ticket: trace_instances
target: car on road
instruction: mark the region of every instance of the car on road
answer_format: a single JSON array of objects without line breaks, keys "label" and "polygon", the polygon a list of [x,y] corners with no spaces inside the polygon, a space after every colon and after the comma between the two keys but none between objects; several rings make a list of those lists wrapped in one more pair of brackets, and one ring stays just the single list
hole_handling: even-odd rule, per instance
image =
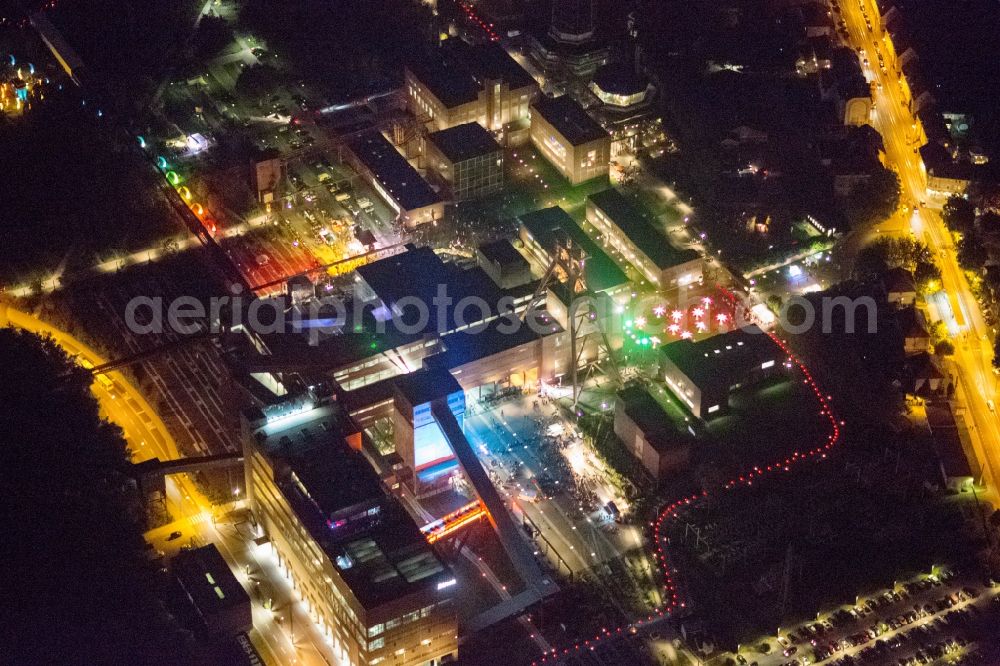
[{"label": "car on road", "polygon": [[182,535],[181,531],[179,531],[175,530],[170,533],[167,538],[167,541],[172,541],[177,539],[181,537]]}]

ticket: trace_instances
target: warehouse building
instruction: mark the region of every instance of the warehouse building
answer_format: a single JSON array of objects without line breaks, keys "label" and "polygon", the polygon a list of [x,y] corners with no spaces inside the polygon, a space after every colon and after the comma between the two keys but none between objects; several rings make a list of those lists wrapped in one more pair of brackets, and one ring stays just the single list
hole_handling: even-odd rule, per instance
[{"label": "warehouse building", "polygon": [[185,596],[199,619],[202,628],[211,636],[218,639],[234,638],[251,630],[253,625],[250,598],[232,572],[215,545],[210,544],[199,548],[179,552],[171,563],[171,570]]},{"label": "warehouse building", "polygon": [[441,198],[385,137],[376,130],[362,134],[347,143],[347,163],[371,185],[396,213],[399,220],[408,228],[443,218],[444,204]]},{"label": "warehouse building", "polygon": [[691,438],[677,431],[662,407],[644,386],[632,386],[619,392],[615,406],[614,431],[625,446],[642,464],[657,482],[676,472],[686,469],[691,460]]}]

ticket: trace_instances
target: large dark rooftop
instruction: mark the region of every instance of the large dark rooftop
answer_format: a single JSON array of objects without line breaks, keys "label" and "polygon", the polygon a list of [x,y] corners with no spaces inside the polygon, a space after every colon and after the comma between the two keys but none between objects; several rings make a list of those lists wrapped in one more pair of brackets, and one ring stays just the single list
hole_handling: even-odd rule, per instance
[{"label": "large dark rooftop", "polygon": [[431,367],[420,369],[414,372],[398,376],[392,380],[398,392],[414,407],[448,396],[462,390],[460,385],[448,371],[442,368]]},{"label": "large dark rooftop", "polygon": [[568,95],[554,98],[542,98],[535,102],[532,107],[534,111],[538,113],[574,146],[582,145],[602,138],[606,138],[610,136],[604,128],[586,113],[580,105]]},{"label": "large dark rooftop", "polygon": [[475,101],[487,82],[505,82],[512,90],[535,85],[534,79],[501,47],[494,44],[472,46],[459,39],[450,39],[445,41],[439,49],[412,59],[407,67],[448,109]]},{"label": "large dark rooftop", "polygon": [[622,403],[622,408],[625,413],[636,425],[642,432],[651,446],[661,454],[683,443],[687,438],[679,433],[668,415],[660,404],[650,394],[646,387],[639,385],[635,385],[624,389],[618,394],[618,398]]},{"label": "large dark rooftop", "polygon": [[396,499],[389,495],[374,471],[361,454],[348,446],[344,438],[349,427],[337,404],[326,404],[306,413],[290,416],[257,429],[257,442],[275,467],[276,482],[295,514],[333,563],[359,602],[366,607],[377,606],[451,576],[450,571],[429,545],[417,526]]},{"label": "large dark rooftop", "polygon": [[236,606],[246,605],[248,619],[250,599],[243,587],[235,577],[215,545],[210,544],[205,546],[191,550],[179,552],[171,563],[172,571],[183,589],[202,616],[210,614]]},{"label": "large dark rooftop", "polygon": [[628,63],[622,62],[614,62],[602,66],[597,69],[592,79],[593,83],[606,93],[627,96],[638,94],[646,91],[649,84],[648,79],[638,74],[635,67]]},{"label": "large dark rooftop", "polygon": [[347,145],[354,154],[373,174],[395,201],[406,211],[416,210],[439,202],[440,198],[428,184],[396,149],[378,131],[370,131],[363,134],[350,141]]},{"label": "large dark rooftop", "polygon": [[511,90],[536,85],[534,78],[526,71],[498,44],[470,45],[461,40],[449,39],[444,42],[442,49],[452,61],[463,62],[481,87],[486,80],[506,83]]},{"label": "large dark rooftop", "polygon": [[462,162],[473,158],[502,152],[502,149],[491,133],[476,122],[470,122],[432,133],[428,136],[428,140],[436,146],[447,159],[454,163]]},{"label": "large dark rooftop", "polygon": [[703,390],[718,388],[727,389],[736,383],[743,381],[749,371],[767,362],[782,363],[786,356],[770,337],[755,326],[751,325],[698,341],[687,339],[671,342],[660,347],[660,352],[697,386]]},{"label": "large dark rooftop", "polygon": [[627,198],[616,189],[611,188],[591,195],[587,198],[604,213],[623,233],[633,244],[661,269],[667,268],[698,259],[700,255],[693,249],[678,250],[671,245],[668,240],[656,227],[650,216],[635,203]]},{"label": "large dark rooftop", "polygon": [[435,53],[414,59],[406,66],[420,82],[447,108],[452,108],[476,101],[480,91],[480,87],[464,67],[447,61]]}]

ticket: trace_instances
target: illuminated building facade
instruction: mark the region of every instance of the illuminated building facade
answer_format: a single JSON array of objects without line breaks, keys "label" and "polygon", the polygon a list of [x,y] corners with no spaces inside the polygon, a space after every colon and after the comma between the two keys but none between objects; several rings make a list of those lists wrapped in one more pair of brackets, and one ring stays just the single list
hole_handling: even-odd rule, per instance
[{"label": "illuminated building facade", "polygon": [[430,134],[426,139],[424,153],[427,167],[435,172],[444,181],[453,201],[464,201],[494,194],[503,188],[503,150],[490,133],[477,123],[466,123]]},{"label": "illuminated building facade", "polygon": [[602,236],[601,241],[613,248],[623,259],[633,265],[652,284],[663,290],[676,289],[700,284],[703,279],[703,260],[695,250],[676,250],[656,226],[655,221],[635,203],[613,188],[588,196],[586,214],[587,220]]},{"label": "illuminated building facade", "polygon": [[250,506],[281,570],[288,575],[297,595],[324,637],[334,659],[355,666],[434,666],[457,659],[457,619],[452,597],[457,583],[449,567],[442,561],[398,501],[388,493],[359,451],[360,436],[334,401],[305,402],[283,411],[255,410],[243,416],[246,486]]},{"label": "illuminated building facade", "polygon": [[[691,459],[691,442],[687,434],[679,432],[673,426],[670,418],[659,404],[650,394],[646,387],[637,385],[625,389],[618,394],[615,406],[614,431],[625,446],[642,464],[658,483],[668,475],[686,469]],[[660,390],[658,386],[649,390]]]},{"label": "illuminated building facade", "polygon": [[413,472],[414,488],[419,492],[443,486],[458,470],[458,462],[440,427],[431,414],[431,401],[444,397],[457,421],[462,424],[465,411],[465,392],[446,369],[422,369],[399,377],[394,382],[394,409],[393,428],[395,449],[405,465]]},{"label": "illuminated building facade", "polygon": [[689,338],[669,343],[660,347],[660,361],[663,378],[671,392],[689,408],[694,416],[706,419],[727,411],[730,392],[784,372],[787,357],[768,335],[764,334],[758,327],[751,325],[695,342]]},{"label": "illuminated building facade", "polygon": [[382,134],[372,130],[347,142],[347,161],[379,194],[395,212],[405,227],[410,228],[442,218],[444,213],[444,202],[423,178]]},{"label": "illuminated building facade", "polygon": [[542,98],[532,106],[530,137],[533,144],[556,169],[574,185],[598,177],[607,176],[611,157],[611,136],[603,127],[589,116],[584,109],[569,96],[565,95],[557,98]]},{"label": "illuminated building facade", "polygon": [[498,45],[471,46],[453,38],[428,56],[412,60],[404,70],[405,88],[409,110],[417,117],[426,120],[428,129],[438,131],[474,121],[492,132],[506,145],[517,145],[525,142],[530,106],[538,94],[538,86],[534,79]]}]

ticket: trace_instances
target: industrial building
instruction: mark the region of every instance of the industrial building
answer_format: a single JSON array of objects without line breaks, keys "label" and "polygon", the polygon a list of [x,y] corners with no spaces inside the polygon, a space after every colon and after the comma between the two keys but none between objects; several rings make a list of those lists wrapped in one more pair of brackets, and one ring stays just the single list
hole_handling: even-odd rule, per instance
[{"label": "industrial building", "polygon": [[531,106],[531,139],[533,144],[556,169],[574,185],[598,177],[607,176],[611,157],[611,136],[601,125],[591,118],[583,108],[568,95],[555,98],[542,98]]},{"label": "industrial building", "polygon": [[645,278],[663,291],[699,284],[703,281],[703,259],[694,249],[678,250],[671,245],[654,220],[634,202],[613,188],[587,196],[586,220],[602,235],[598,240],[611,247],[626,261],[637,269]]},{"label": "industrial building", "polygon": [[491,133],[475,122],[470,122],[433,133],[426,137],[424,148],[425,163],[441,180],[452,200],[463,201],[496,194],[503,188],[503,150]]},{"label": "industrial building", "polygon": [[649,392],[658,388],[649,389],[639,385],[629,387],[618,393],[615,409],[614,431],[625,446],[641,463],[658,483],[670,474],[687,468],[691,459],[691,438],[675,428],[663,408]]},{"label": "industrial building", "polygon": [[589,86],[591,90],[606,106],[621,112],[633,112],[647,105],[651,99],[655,90],[650,80],[638,71],[634,64],[627,62],[605,64],[596,70]]},{"label": "industrial building", "polygon": [[431,415],[431,401],[444,398],[461,427],[465,411],[465,393],[446,368],[420,369],[393,379],[393,429],[395,452],[413,474],[413,486],[420,492],[438,487],[458,470],[458,462],[440,427]]},{"label": "industrial building", "polygon": [[511,288],[528,283],[532,280],[530,265],[527,261],[513,246],[509,240],[501,239],[480,245],[477,249],[477,260],[478,264],[496,284],[503,288]]},{"label": "industrial building", "polygon": [[751,385],[784,372],[787,356],[768,335],[755,326],[747,326],[698,341],[684,339],[663,345],[660,349],[660,361],[663,378],[672,393],[687,406],[696,417],[705,418],[727,411],[730,393],[740,388]]},{"label": "industrial building", "polygon": [[346,160],[350,166],[376,190],[396,213],[399,220],[408,228],[443,218],[444,204],[441,198],[385,137],[377,131],[369,131],[347,142]]},{"label": "industrial building", "polygon": [[552,261],[557,248],[572,244],[582,249],[587,257],[584,271],[587,283],[592,290],[617,298],[621,297],[630,289],[628,278],[622,269],[599,247],[588,237],[572,217],[559,206],[555,206],[525,214],[519,217],[519,237],[528,255],[536,261],[540,269],[545,270]]},{"label": "industrial building", "polygon": [[532,77],[497,44],[471,46],[457,39],[450,39],[432,53],[414,59],[404,68],[405,90],[409,109],[416,117],[426,120],[428,129],[438,131],[474,121],[493,133],[506,145],[518,145],[526,142],[530,105],[538,95],[538,85]]},{"label": "industrial building", "polygon": [[540,26],[529,33],[530,50],[533,56],[544,68],[567,69],[577,76],[588,77],[599,66],[607,62],[610,54],[608,39],[600,36],[594,18],[594,0],[553,0],[552,5],[552,15],[548,26]]},{"label": "industrial building", "polygon": [[171,562],[171,571],[207,634],[217,639],[233,638],[250,630],[253,625],[250,598],[232,572],[215,545],[211,544],[198,548],[179,552]]},{"label": "industrial building", "polygon": [[457,580],[395,497],[391,496],[361,453],[361,434],[336,402],[311,391],[273,405],[247,410],[242,418],[247,496],[253,512],[280,569],[289,576],[296,593],[331,646],[334,659],[350,664],[408,666],[444,663],[458,658],[457,623],[453,599]]}]

